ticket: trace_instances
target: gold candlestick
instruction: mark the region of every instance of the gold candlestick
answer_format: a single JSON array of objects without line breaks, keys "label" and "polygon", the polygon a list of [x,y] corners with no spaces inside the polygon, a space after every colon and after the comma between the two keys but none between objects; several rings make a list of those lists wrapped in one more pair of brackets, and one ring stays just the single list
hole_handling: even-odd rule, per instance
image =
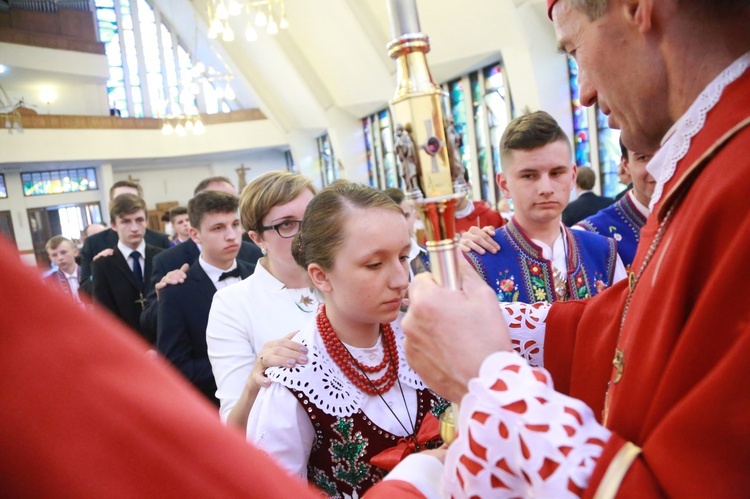
[{"label": "gold candlestick", "polygon": [[[397,61],[397,86],[395,96],[389,103],[395,131],[394,152],[399,173],[403,177],[407,199],[413,202],[424,224],[427,238],[426,245],[434,278],[439,285],[455,290],[461,289],[458,267],[458,236],[455,229],[455,214],[457,201],[466,194],[467,188],[464,177],[464,168],[459,154],[460,136],[455,130],[454,121],[448,110],[448,96],[432,79],[425,55],[430,51],[429,39],[420,29],[415,0],[387,0],[394,40],[388,44],[388,55]],[[440,431],[444,442],[450,444],[456,436],[458,409],[453,403],[440,417]]]}]

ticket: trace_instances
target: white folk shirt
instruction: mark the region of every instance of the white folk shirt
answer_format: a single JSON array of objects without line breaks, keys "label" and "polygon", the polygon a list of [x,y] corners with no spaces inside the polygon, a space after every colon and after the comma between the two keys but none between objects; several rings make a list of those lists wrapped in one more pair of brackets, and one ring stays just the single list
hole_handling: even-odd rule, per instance
[{"label": "white folk shirt", "polygon": [[[533,243],[542,249],[542,256],[551,262],[553,268],[563,275],[568,275],[568,270],[567,253],[566,248],[568,248],[566,233],[561,224],[561,229],[552,246],[548,245],[542,241],[537,239],[531,239]],[[618,254],[612,283],[613,284],[627,277],[627,273],[621,259]]]},{"label": "white folk shirt", "polygon": [[[326,409],[330,404],[340,411],[344,407],[353,413],[360,409],[378,427],[395,435],[405,437],[413,431],[418,408],[417,389],[426,387],[416,373],[406,364],[403,348],[403,333],[400,327],[402,314],[391,324],[395,334],[399,356],[399,384],[395,385],[381,397],[366,394],[350,382],[335,364],[328,353],[318,332],[316,317],[312,317],[302,330],[294,337],[294,341],[304,342],[310,350],[309,357],[319,363],[321,371],[337,377],[333,383],[310,371],[311,367],[303,366],[309,371],[300,377],[302,381],[300,391],[310,390],[308,397],[313,404],[315,399],[310,394],[327,394],[326,383],[344,387],[341,391],[349,396],[334,399],[330,397],[320,398],[318,408],[329,414],[335,414]],[[293,392],[279,382],[273,382],[270,387],[261,389],[249,416],[247,430],[248,440],[253,442],[276,459],[278,463],[295,475],[307,480],[307,464],[316,436],[316,432],[304,408]],[[383,359],[384,354],[380,336],[376,344],[369,348],[346,347],[357,360],[368,365],[378,365]],[[379,372],[368,375],[373,379],[380,378],[385,372],[385,368]],[[293,373],[289,377],[297,379]],[[314,386],[317,381],[321,386]],[[282,369],[280,376],[284,376]]]},{"label": "white folk shirt", "polygon": [[309,288],[290,289],[268,272],[263,263],[265,259],[261,258],[252,275],[233,286],[218,290],[213,299],[206,330],[208,354],[217,386],[217,397],[221,403],[220,414],[224,422],[240,397],[258,354],[266,342],[280,338],[301,329],[308,320],[315,315],[318,307],[318,300],[314,292]]}]

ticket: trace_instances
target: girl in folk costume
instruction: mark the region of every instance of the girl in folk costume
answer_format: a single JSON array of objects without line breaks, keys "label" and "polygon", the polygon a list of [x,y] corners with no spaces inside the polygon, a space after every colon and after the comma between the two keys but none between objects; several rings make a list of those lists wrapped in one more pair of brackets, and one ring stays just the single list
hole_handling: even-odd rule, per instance
[{"label": "girl in folk costume", "polygon": [[359,497],[410,451],[433,448],[440,443],[437,417],[446,404],[430,391],[405,361],[400,309],[408,284],[408,263],[411,241],[403,211],[382,192],[363,185],[337,181],[320,192],[308,205],[301,229],[291,247],[296,260],[305,269],[324,300],[316,316],[293,339],[308,347],[310,362],[291,368],[272,367],[265,374],[276,383],[262,390],[251,412],[248,424],[248,436],[292,472],[305,478],[332,497]]}]

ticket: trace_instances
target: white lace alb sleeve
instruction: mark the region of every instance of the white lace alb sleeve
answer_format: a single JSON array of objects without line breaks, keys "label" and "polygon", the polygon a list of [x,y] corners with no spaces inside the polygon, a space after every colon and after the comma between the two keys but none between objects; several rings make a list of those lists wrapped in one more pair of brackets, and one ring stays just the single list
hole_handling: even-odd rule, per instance
[{"label": "white lace alb sleeve", "polygon": [[530,304],[518,302],[501,302],[500,307],[506,322],[514,350],[527,360],[531,366],[543,367],[543,352],[546,329],[546,318],[551,304],[544,302]]},{"label": "white lace alb sleeve", "polygon": [[458,436],[449,449],[446,459],[444,485],[447,497],[576,497],[582,495],[605,444],[610,438],[611,432],[597,423],[591,409],[581,401],[554,391],[549,373],[542,369],[530,367],[526,361],[513,352],[498,352],[488,357],[482,364],[479,377],[470,381],[468,394],[463,397],[460,406]]}]

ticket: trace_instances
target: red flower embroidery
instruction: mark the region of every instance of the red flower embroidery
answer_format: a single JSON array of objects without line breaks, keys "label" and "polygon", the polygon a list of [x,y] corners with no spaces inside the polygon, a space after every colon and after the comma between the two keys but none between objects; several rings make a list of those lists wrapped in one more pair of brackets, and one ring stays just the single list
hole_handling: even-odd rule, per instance
[{"label": "red flower embroidery", "polygon": [[597,280],[595,283],[595,286],[597,290],[597,292],[600,292],[606,289],[607,285],[601,280]]},{"label": "red flower embroidery", "polygon": [[514,290],[515,286],[515,284],[513,280],[509,279],[503,279],[500,283],[500,289],[504,292],[510,292]]},{"label": "red flower embroidery", "polygon": [[541,272],[541,270],[539,266],[537,265],[532,265],[530,269],[531,273],[534,275],[539,275]]}]

